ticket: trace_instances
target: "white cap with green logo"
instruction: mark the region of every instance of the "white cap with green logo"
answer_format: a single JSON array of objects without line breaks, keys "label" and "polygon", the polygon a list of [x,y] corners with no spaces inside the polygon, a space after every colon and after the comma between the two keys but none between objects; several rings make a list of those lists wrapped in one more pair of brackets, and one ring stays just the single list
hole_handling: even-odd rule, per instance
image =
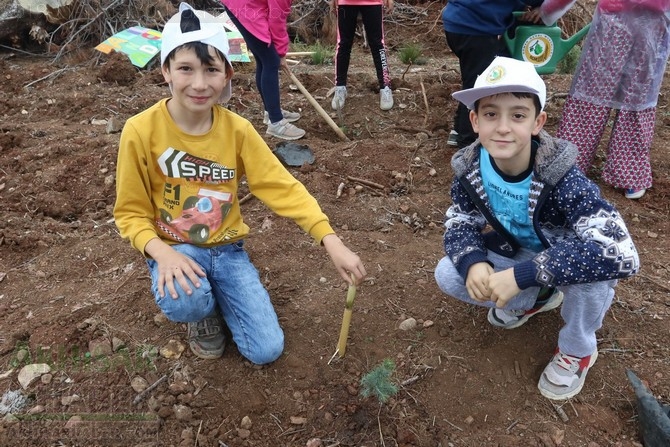
[{"label": "white cap with green logo", "polygon": [[452,96],[472,110],[476,101],[482,98],[502,93],[531,93],[537,95],[543,110],[546,102],[546,86],[532,63],[511,58],[499,56],[495,58],[489,66],[477,78],[473,88],[454,92]]}]

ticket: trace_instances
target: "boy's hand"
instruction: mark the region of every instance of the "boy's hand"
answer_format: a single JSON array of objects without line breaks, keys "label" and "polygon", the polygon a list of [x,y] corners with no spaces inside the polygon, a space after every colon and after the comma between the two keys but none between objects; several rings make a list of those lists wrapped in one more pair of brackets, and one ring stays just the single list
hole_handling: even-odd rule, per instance
[{"label": "boy's hand", "polygon": [[525,12],[521,15],[520,20],[526,22],[530,22],[538,24],[541,23],[540,7],[535,7]]},{"label": "boy's hand", "polygon": [[390,14],[392,12],[394,5],[394,1],[392,0],[383,0],[383,5],[386,10],[386,14]]},{"label": "boy's hand", "polygon": [[467,277],[465,282],[466,288],[471,299],[481,302],[489,301],[491,293],[488,286],[489,278],[494,272],[494,271],[490,264],[486,262],[479,262],[469,267]]},{"label": "boy's hand", "polygon": [[343,279],[349,284],[353,283],[349,273],[354,274],[355,280],[355,284],[358,284],[367,274],[360,258],[348,248],[344,244],[336,234],[329,234],[322,239],[322,243],[333,263]]},{"label": "boy's hand", "polygon": [[186,278],[198,289],[201,284],[198,277],[205,277],[206,274],[198,264],[190,258],[178,252],[158,238],[155,238],[150,240],[145,247],[145,252],[151,256],[158,264],[158,272],[159,276],[157,285],[160,296],[165,298],[165,287],[173,299],[177,299],[178,295],[175,288],[174,281],[176,280],[187,295],[191,295],[193,292],[189,283]]},{"label": "boy's hand", "polygon": [[330,11],[332,14],[336,14],[337,10],[337,0],[329,0],[329,6]]},{"label": "boy's hand", "polygon": [[499,272],[497,272],[491,275],[488,280],[488,287],[490,290],[490,300],[495,303],[497,308],[501,308],[505,306],[510,299],[521,292],[516,282],[513,267]]}]

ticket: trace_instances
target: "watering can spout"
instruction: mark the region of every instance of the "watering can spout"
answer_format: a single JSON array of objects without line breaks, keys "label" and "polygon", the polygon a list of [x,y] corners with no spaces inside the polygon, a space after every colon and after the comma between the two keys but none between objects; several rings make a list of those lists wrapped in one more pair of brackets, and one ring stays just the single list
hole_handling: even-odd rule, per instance
[{"label": "watering can spout", "polygon": [[581,29],[568,39],[561,40],[561,44],[556,47],[558,61],[561,60],[582,38],[586,35],[590,28],[590,23]]}]

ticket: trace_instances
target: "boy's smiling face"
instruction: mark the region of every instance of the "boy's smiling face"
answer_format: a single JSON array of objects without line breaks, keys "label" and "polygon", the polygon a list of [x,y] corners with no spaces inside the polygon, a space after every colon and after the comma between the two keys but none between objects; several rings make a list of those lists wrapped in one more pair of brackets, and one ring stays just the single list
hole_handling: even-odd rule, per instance
[{"label": "boy's smiling face", "polygon": [[172,96],[170,107],[171,112],[175,111],[181,115],[186,113],[197,114],[210,114],[211,108],[218,103],[224,89],[228,84],[230,72],[226,61],[219,56],[213,47],[209,45],[208,50],[212,58],[209,63],[203,63],[198,57],[194,48],[179,48],[175,50],[174,57],[162,67],[162,73],[167,83],[171,86]]},{"label": "boy's smiling face", "polygon": [[518,175],[527,169],[530,161],[531,151],[531,137],[539,133],[546,121],[547,117],[546,112],[542,111],[536,116],[536,108],[532,98],[518,98],[510,93],[502,93],[496,95],[485,97],[479,100],[477,112],[471,110],[470,118],[474,131],[478,133],[482,145],[495,161],[498,168],[508,175]]}]

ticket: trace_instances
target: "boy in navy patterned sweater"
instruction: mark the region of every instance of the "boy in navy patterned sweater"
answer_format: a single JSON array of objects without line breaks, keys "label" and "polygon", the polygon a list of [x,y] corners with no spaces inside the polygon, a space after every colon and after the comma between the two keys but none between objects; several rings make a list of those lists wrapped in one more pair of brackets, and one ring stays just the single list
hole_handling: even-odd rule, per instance
[{"label": "boy in navy patterned sweater", "polygon": [[455,175],[451,191],[452,204],[446,214],[444,245],[446,255],[434,270],[437,283],[445,293],[469,303],[489,307],[488,322],[494,326],[509,329],[521,326],[533,316],[562,306],[561,314],[565,323],[558,335],[558,346],[552,359],[541,375],[538,387],[543,396],[556,400],[570,399],[581,391],[589,368],[595,363],[598,353],[595,333],[600,327],[613,299],[617,279],[632,276],[639,270],[639,258],[634,244],[621,216],[614,206],[603,198],[598,187],[575,166],[577,148],[569,142],[554,138],[541,129],[548,118],[544,110],[547,88],[531,63],[498,56],[478,78],[473,88],[454,92],[453,97],[470,108],[470,120],[480,139],[456,153],[451,160]]}]

